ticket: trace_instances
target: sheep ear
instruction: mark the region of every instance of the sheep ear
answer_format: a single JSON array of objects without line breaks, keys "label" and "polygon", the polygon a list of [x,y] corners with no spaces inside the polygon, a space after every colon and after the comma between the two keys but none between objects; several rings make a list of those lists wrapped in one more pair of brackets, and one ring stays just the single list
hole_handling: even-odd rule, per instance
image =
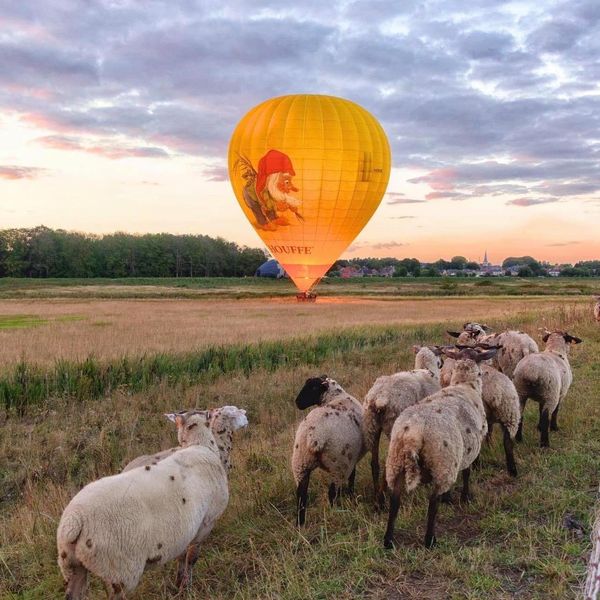
[{"label": "sheep ear", "polygon": [[421,350],[422,346],[418,345],[413,345],[412,348],[413,352],[416,354]]},{"label": "sheep ear", "polygon": [[164,413],[164,416],[170,421],[175,423],[178,415],[178,413]]},{"label": "sheep ear", "polygon": [[446,331],[447,334],[452,337],[457,338],[462,334],[460,332]]},{"label": "sheep ear", "polygon": [[498,350],[496,349],[498,348],[492,348],[488,350],[483,352],[478,353],[477,355],[473,357],[473,360],[477,363],[493,358],[496,354]]},{"label": "sheep ear", "polygon": [[491,328],[485,324],[481,324],[481,328],[487,333],[487,332],[491,331]]},{"label": "sheep ear", "polygon": [[565,333],[565,340],[567,343],[574,344],[578,344],[583,342],[583,340],[582,339],[571,335],[567,333]]},{"label": "sheep ear", "polygon": [[436,356],[440,356],[443,355],[443,347],[435,345],[430,345],[432,346],[428,346],[429,350]]}]

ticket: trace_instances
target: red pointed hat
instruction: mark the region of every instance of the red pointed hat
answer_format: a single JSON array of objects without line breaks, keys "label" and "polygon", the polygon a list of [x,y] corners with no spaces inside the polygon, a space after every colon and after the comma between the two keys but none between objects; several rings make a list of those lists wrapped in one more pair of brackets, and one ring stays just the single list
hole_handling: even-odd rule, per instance
[{"label": "red pointed hat", "polygon": [[287,155],[277,150],[271,149],[259,160],[256,184],[256,191],[260,194],[265,188],[267,176],[279,172],[288,173],[292,176],[296,176],[290,159]]}]

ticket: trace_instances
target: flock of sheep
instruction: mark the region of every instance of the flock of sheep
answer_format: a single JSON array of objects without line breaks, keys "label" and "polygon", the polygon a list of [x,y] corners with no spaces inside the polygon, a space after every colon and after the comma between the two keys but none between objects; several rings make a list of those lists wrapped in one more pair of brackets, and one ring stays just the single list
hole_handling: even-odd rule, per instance
[{"label": "flock of sheep", "polygon": [[[435,520],[439,502],[451,502],[450,489],[462,474],[461,502],[470,500],[469,478],[485,437],[489,438],[496,423],[502,428],[508,473],[517,476],[512,440],[522,440],[522,413],[528,398],[539,403],[541,446],[549,446],[549,430],[557,430],[557,412],[573,381],[568,356],[570,346],[583,341],[565,331],[543,331],[544,351],[540,353],[534,339],[518,330],[492,334],[484,324],[466,323],[461,332],[447,332],[457,338],[454,346],[415,346],[415,369],[377,378],[362,404],[326,375],[308,379],[295,400],[299,409],[315,406],[297,427],[292,455],[292,470],[296,485],[298,526],[305,524],[309,483],[312,471],[320,467],[330,476],[329,501],[333,505],[345,486],[353,492],[357,462],[370,451],[376,504],[383,509],[386,487],[389,495],[389,516],[383,544],[387,548],[393,547],[395,522],[403,494],[425,484],[431,484],[425,541],[427,548],[435,544]],[[58,563],[66,583],[66,599],[79,600],[85,596],[89,572],[103,579],[110,599],[121,599],[137,585],[145,569],[178,558],[177,586],[181,591],[189,585],[201,542],[206,538],[228,504],[228,475],[233,431],[249,424],[244,409],[228,406],[210,410],[193,410],[165,415],[176,424],[179,447],[134,459],[121,473],[89,483],[66,505],[57,530]],[[380,471],[379,446],[382,432],[390,441],[383,475]],[[600,321],[600,301],[595,313]]]}]

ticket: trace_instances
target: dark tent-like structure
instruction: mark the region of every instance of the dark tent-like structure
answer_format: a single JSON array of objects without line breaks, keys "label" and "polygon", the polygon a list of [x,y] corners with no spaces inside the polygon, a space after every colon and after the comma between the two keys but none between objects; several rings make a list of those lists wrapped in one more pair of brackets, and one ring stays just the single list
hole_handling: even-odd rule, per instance
[{"label": "dark tent-like structure", "polygon": [[279,279],[285,276],[285,271],[278,262],[278,261],[274,259],[270,259],[261,265],[256,271],[255,276],[260,277],[267,277]]}]

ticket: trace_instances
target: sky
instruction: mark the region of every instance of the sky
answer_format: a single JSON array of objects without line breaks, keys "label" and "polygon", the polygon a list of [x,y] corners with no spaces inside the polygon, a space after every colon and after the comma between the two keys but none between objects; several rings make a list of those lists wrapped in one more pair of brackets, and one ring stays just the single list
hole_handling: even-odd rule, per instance
[{"label": "sky", "polygon": [[238,121],[253,106],[270,97],[294,93],[332,94],[358,102],[380,120],[391,143],[393,167],[388,190],[373,218],[347,251],[345,257],[392,256],[434,260],[459,254],[478,261],[487,249],[491,262],[526,254],[555,263],[600,258],[600,4],[599,0],[535,1],[471,0],[381,0],[279,2],[166,0],[53,0],[30,2],[0,1],[0,228],[45,226],[96,233],[117,231],[208,234],[256,247],[263,245],[242,213],[227,179],[226,158],[229,139]]}]

